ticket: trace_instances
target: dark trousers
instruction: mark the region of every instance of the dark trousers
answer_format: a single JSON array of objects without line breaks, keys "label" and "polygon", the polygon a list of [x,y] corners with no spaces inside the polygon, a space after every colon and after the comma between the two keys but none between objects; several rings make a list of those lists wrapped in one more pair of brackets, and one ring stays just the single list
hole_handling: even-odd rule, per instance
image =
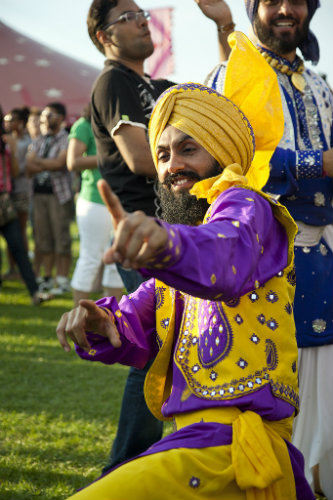
[{"label": "dark trousers", "polygon": [[[123,396],[121,409],[117,432],[111,451],[109,463],[103,468],[103,474],[120,463],[133,457],[143,452],[162,437],[163,427],[163,423],[157,419],[152,415],[145,402],[143,388],[146,374],[152,362],[151,360],[142,370],[135,368],[130,368]],[[132,293],[145,279],[135,271],[124,270],[121,266],[117,266],[125,287],[128,293]]]},{"label": "dark trousers", "polygon": [[7,243],[9,249],[19,269],[21,275],[28,289],[31,296],[38,290],[38,286],[36,282],[35,276],[24,244],[18,219],[9,222],[0,228],[0,230]]}]

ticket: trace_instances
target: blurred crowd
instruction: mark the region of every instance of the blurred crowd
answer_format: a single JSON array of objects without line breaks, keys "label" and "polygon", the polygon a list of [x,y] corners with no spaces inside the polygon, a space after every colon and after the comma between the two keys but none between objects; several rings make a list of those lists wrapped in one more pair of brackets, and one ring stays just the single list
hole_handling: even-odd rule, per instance
[{"label": "blurred crowd", "polygon": [[[102,260],[104,250],[111,242],[112,228],[110,218],[98,192],[97,183],[100,176],[97,166],[96,147],[90,123],[90,105],[82,111],[82,115],[72,126],[68,124],[65,106],[59,102],[51,102],[42,109],[35,106],[16,108],[5,114],[0,107],[1,138],[0,189],[1,200],[0,211],[0,237],[4,239],[0,253],[0,276],[1,284],[6,281],[23,279],[35,305],[72,291],[75,304],[82,298],[88,298],[91,292],[102,290],[102,285],[107,292],[120,298],[123,291],[122,281],[115,266],[104,266]],[[76,230],[72,225],[76,220],[80,238],[80,253],[71,284],[70,275],[72,260],[72,239]]]}]

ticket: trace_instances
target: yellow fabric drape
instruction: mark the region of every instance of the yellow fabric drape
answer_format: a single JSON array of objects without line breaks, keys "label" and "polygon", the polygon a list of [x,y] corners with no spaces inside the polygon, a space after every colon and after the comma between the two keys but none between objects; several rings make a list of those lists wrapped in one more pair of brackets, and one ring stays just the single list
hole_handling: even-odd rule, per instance
[{"label": "yellow fabric drape", "polygon": [[232,425],[233,433],[231,448],[231,459],[236,481],[241,490],[245,490],[247,500],[259,500],[296,499],[296,491],[294,477],[287,447],[284,439],[290,440],[291,436],[293,417],[278,421],[265,421],[257,413],[250,411],[242,412],[236,407],[222,408],[209,409],[196,412],[178,415],[175,419],[177,430],[197,422],[215,422]]},{"label": "yellow fabric drape", "polygon": [[249,120],[254,131],[256,146],[256,152],[250,168],[246,175],[249,185],[260,190],[267,182],[269,175],[269,163],[272,156],[283,135],[284,127],[284,120],[282,103],[277,75],[260,53],[244,34],[236,31],[229,35],[228,40],[231,50],[227,66],[224,84],[223,94],[237,104]]},{"label": "yellow fabric drape", "polygon": [[233,186],[240,185],[247,185],[247,179],[242,173],[242,169],[240,165],[235,163],[230,165],[224,170],[222,174],[217,176],[208,178],[198,182],[194,184],[193,188],[192,188],[189,193],[197,197],[197,199],[202,198],[206,198],[208,203],[211,204],[216,200],[220,193]]}]

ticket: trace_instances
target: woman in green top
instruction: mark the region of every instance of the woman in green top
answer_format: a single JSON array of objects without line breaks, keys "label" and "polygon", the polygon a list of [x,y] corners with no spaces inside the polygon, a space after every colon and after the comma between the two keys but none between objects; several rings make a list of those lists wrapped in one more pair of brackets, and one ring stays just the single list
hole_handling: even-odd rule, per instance
[{"label": "woman in green top", "polygon": [[[67,157],[67,165],[69,170],[81,173],[81,187],[76,206],[76,216],[80,239],[80,254],[74,272],[71,284],[73,291],[73,299],[76,306],[80,300],[88,298],[90,293],[94,291],[100,279],[103,264],[102,260],[105,249],[110,245],[113,229],[110,216],[98,192],[97,182],[101,177],[97,165],[96,146],[90,122],[90,106],[86,106],[81,118],[74,123],[70,130]],[[115,265],[104,266],[102,284],[107,295],[114,296],[119,300],[123,293],[123,284]]]}]

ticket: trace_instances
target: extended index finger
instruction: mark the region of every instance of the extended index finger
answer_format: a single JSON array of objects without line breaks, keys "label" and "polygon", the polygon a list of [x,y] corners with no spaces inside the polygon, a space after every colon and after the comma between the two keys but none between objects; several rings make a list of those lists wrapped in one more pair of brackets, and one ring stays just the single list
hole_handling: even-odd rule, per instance
[{"label": "extended index finger", "polygon": [[122,206],[120,201],[117,195],[113,193],[107,182],[103,179],[100,179],[97,183],[98,189],[103,201],[112,217],[115,228],[116,228],[120,221],[126,216],[126,212]]}]

